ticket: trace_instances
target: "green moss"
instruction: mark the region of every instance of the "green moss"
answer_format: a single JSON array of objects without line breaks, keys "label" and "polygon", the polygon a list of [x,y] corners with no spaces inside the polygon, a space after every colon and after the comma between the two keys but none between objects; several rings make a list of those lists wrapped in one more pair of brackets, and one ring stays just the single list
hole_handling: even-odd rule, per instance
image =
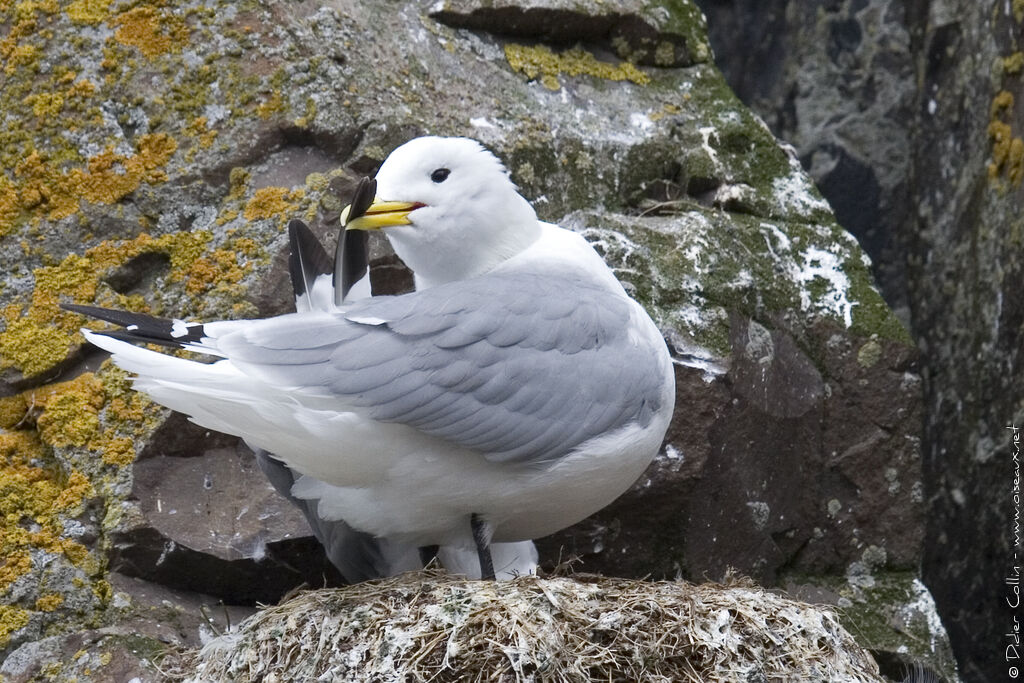
[{"label": "green moss", "polygon": [[849,300],[856,303],[852,310],[852,331],[862,337],[870,337],[876,334],[878,338],[892,340],[913,347],[913,341],[909,332],[888,306],[875,287],[873,277],[868,267],[857,252],[843,263],[843,271],[849,279]]},{"label": "green moss", "polygon": [[669,20],[662,28],[663,31],[671,31],[683,37],[693,63],[703,63],[710,62],[712,53],[707,36],[707,27],[704,15],[699,6],[689,0],[668,0],[658,4],[658,8],[668,12]]},{"label": "green moss", "polygon": [[955,680],[955,662],[934,606],[923,585],[912,572],[873,571],[869,582],[858,581],[854,586],[843,576],[791,576],[787,583],[815,586],[839,596],[840,605],[837,611],[841,623],[853,636],[859,645],[869,650],[885,652],[900,656],[907,661],[918,661],[939,673],[947,680]]}]

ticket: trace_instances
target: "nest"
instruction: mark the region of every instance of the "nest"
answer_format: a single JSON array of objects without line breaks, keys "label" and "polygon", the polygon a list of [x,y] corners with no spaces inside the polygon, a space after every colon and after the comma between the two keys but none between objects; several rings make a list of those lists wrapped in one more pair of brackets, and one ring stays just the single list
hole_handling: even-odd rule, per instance
[{"label": "nest", "polygon": [[683,582],[650,582],[589,576],[544,579],[525,577],[507,582],[471,581],[438,572],[420,572],[344,588],[306,592],[248,618],[235,632],[219,637],[180,660],[179,679],[190,681],[435,681],[569,681],[881,681],[877,666],[828,609],[784,598],[748,583],[694,585]]}]

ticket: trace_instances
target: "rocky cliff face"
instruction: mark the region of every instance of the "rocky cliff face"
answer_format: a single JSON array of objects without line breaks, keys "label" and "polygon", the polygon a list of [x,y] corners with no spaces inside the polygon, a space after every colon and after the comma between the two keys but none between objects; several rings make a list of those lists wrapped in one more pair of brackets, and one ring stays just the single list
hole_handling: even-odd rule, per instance
[{"label": "rocky cliff face", "polygon": [[[327,241],[336,236],[335,216],[355,176],[372,172],[394,146],[421,133],[476,136],[498,154],[541,216],[585,234],[659,323],[677,361],[678,409],[663,451],[631,493],[589,521],[540,542],[547,567],[576,554],[586,570],[633,576],[719,578],[732,566],[762,582],[843,606],[854,633],[897,671],[899,657],[924,658],[935,670],[949,670],[947,646],[916,573],[922,554],[925,505],[920,442],[922,411],[918,351],[872,284],[869,261],[818,194],[796,159],[732,93],[712,61],[701,13],[689,2],[624,3],[613,9],[564,1],[411,3],[171,2],[154,5],[79,0],[21,3],[3,8],[5,75],[0,186],[0,369],[0,451],[5,456],[1,639],[19,675],[34,676],[32,653],[74,652],[81,638],[118,644],[122,635],[166,639],[148,596],[172,589],[194,601],[207,594],[232,602],[271,601],[302,581],[321,586],[331,571],[310,546],[298,518],[277,499],[234,439],[204,433],[131,392],[126,378],[81,344],[81,319],[56,308],[64,300],[199,319],[274,315],[289,308],[284,227],[290,217],[305,217]],[[399,292],[409,279],[384,245],[374,246],[375,290]],[[184,606],[175,615],[179,641],[197,638]]]},{"label": "rocky cliff face", "polygon": [[924,574],[948,626],[967,680],[1005,680],[1009,670],[1006,647],[1012,645],[1013,614],[1008,604],[1023,548],[1015,524],[1018,514],[1019,447],[1013,440],[1024,419],[1021,343],[1024,320],[1022,237],[1020,219],[1024,116],[1020,113],[1024,8],[1019,2],[848,0],[833,2],[770,2],[703,0],[717,57],[733,88],[784,138],[792,142],[840,219],[871,255],[884,296],[905,311],[921,353],[925,396],[924,465],[929,524],[925,542]]}]

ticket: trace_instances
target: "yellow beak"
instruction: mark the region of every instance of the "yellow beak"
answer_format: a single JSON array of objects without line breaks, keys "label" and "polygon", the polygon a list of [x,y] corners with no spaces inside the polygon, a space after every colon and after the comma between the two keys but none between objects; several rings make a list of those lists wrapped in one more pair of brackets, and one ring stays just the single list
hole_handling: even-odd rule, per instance
[{"label": "yellow beak", "polygon": [[413,210],[426,206],[421,203],[397,202],[387,202],[375,199],[362,215],[349,219],[351,205],[345,207],[341,213],[340,220],[346,230],[377,230],[385,227],[412,224],[408,217]]}]

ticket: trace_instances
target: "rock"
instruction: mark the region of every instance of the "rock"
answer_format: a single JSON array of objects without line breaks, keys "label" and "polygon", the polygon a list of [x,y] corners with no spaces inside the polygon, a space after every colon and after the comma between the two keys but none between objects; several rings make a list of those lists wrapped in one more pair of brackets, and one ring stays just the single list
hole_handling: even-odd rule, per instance
[{"label": "rock", "polygon": [[[842,616],[841,623],[852,632],[857,632],[857,642],[873,655],[882,674],[891,680],[950,681],[957,680],[957,668],[947,633],[928,588],[911,572],[892,572],[878,571],[878,548],[872,547],[865,551],[861,560],[850,564],[846,577],[823,581],[815,580],[813,584],[801,584],[795,579],[785,584],[786,592],[794,598],[818,605],[834,605]],[[917,670],[920,678],[908,678],[909,672]]]},{"label": "rock", "polygon": [[321,546],[311,536],[303,514],[277,493],[257,466],[250,451],[239,443],[233,448],[215,448],[189,458],[157,456],[137,462],[133,469],[134,479],[132,498],[138,501],[138,519],[132,523],[124,521],[110,533],[112,569],[180,589],[212,593],[231,604],[271,603],[301,584],[316,586],[341,584],[341,577],[327,560]]},{"label": "rock", "polygon": [[[920,430],[919,377],[912,371],[916,356],[900,327],[876,299],[853,305],[847,300],[857,288],[846,282],[816,298],[804,286],[800,273],[820,251],[843,264],[859,258],[855,244],[845,240],[830,242],[831,234],[823,226],[801,234],[783,220],[727,218],[692,210],[677,217],[646,218],[585,214],[568,221],[583,228],[664,329],[671,330],[677,343],[677,418],[670,428],[666,448],[633,491],[577,531],[548,540],[584,553],[587,569],[641,576],[657,566],[656,576],[719,576],[729,566],[769,584],[779,581],[779,571],[842,573],[870,544],[886,548],[891,566],[912,569],[919,556],[923,531],[921,487],[915,434]],[[853,328],[867,325],[874,305],[893,338],[867,335],[851,338],[843,322],[848,315]],[[665,239],[691,246],[687,256],[662,247]],[[668,553],[659,530],[670,528],[669,543],[678,544]],[[690,406],[699,406],[699,417],[691,423]],[[686,312],[697,305],[701,315],[688,318]],[[784,227],[791,236],[776,242]],[[637,278],[636,263],[645,269]]]},{"label": "rock", "polygon": [[775,135],[792,143],[805,167],[833,209],[840,224],[854,235],[871,257],[873,271],[888,302],[904,316],[909,302],[901,236],[913,220],[913,207],[907,200],[911,187],[910,170],[917,99],[913,51],[920,40],[920,28],[906,23],[916,12],[909,3],[884,0],[844,0],[823,5],[783,1],[734,3],[719,0],[702,0],[698,3],[709,17],[709,34],[719,66],[737,95],[767,122]]},{"label": "rock", "polygon": [[541,0],[527,4],[515,1],[445,0],[431,7],[430,17],[455,28],[466,28],[498,35],[535,40],[548,44],[571,46],[580,42],[597,45],[637,64],[665,67],[683,67],[710,60],[710,54],[702,16],[696,6],[687,2],[653,5],[635,0],[617,3],[612,11],[575,0]]},{"label": "rock", "polygon": [[1024,16],[1018,3],[985,6],[963,1],[923,3],[862,0],[825,3],[703,1],[717,58],[737,92],[785,139],[791,140],[845,227],[855,233],[871,256],[885,298],[903,311],[922,354],[924,405],[924,493],[929,517],[923,573],[949,629],[965,680],[1005,681],[1014,624],[1006,580],[1015,581],[1021,544],[1007,529],[1012,520],[1019,449],[1013,438],[1024,417],[1019,398],[1024,390],[1020,348],[1024,311],[1019,285],[1024,267],[1019,246],[1024,119],[1019,105],[1022,71],[1020,29]]},{"label": "rock", "polygon": [[236,625],[254,611],[225,606],[218,600],[196,594],[179,592],[111,572],[109,576],[114,593],[110,611],[117,614],[117,625],[52,636],[24,644],[9,654],[0,665],[0,674],[7,683],[17,683],[41,680],[73,680],[97,683],[156,682],[166,680],[166,663],[182,649],[195,648]]},{"label": "rock", "polygon": [[[251,524],[234,539],[243,476],[213,501],[201,486],[204,473],[223,482],[230,461],[245,469],[231,442],[182,428],[181,423],[131,390],[124,375],[106,364],[66,385],[52,385],[53,375],[98,359],[76,332],[84,319],[58,310],[59,301],[77,301],[203,320],[277,314],[288,306],[284,259],[287,220],[302,216],[329,242],[346,183],[374,168],[397,143],[426,132],[478,137],[499,155],[541,216],[580,231],[596,245],[663,328],[676,360],[679,405],[665,450],[635,489],[597,517],[542,543],[546,566],[577,552],[591,569],[636,576],[721,577],[729,564],[774,585],[796,572],[823,579],[840,576],[871,547],[885,549],[885,571],[913,571],[921,555],[919,412],[915,351],[904,329],[872,286],[867,258],[834,218],[793,155],[732,95],[718,70],[702,57],[703,21],[691,3],[625,4],[614,12],[555,2],[490,5],[459,3],[309,5],[271,1],[243,5],[211,1],[202,4],[119,7],[24,5],[14,38],[25,67],[10,75],[0,100],[12,117],[0,158],[11,172],[0,179],[0,257],[13,265],[0,290],[0,366],[6,368],[0,437],[20,450],[25,477],[46,481],[50,498],[67,504],[45,517],[47,536],[18,535],[20,564],[8,567],[1,647],[11,649],[53,628],[83,629],[110,611],[107,561],[137,575],[235,601],[275,597],[309,575],[290,569],[298,560],[253,562],[262,539],[285,538],[290,525]],[[387,250],[374,251],[376,290],[400,291],[409,280]],[[636,64],[607,54],[625,44],[634,59],[649,35],[672,45],[672,59]],[[38,588],[38,574],[47,563],[65,568],[50,590],[76,607],[74,624]],[[541,24],[572,14],[583,44],[570,48]],[[170,524],[161,509],[166,496],[193,518],[193,524]],[[636,36],[601,32],[611,15],[629,17]],[[253,483],[264,513],[290,515]],[[7,519],[31,518],[37,512],[24,496]],[[519,22],[511,39],[501,17]]]}]

